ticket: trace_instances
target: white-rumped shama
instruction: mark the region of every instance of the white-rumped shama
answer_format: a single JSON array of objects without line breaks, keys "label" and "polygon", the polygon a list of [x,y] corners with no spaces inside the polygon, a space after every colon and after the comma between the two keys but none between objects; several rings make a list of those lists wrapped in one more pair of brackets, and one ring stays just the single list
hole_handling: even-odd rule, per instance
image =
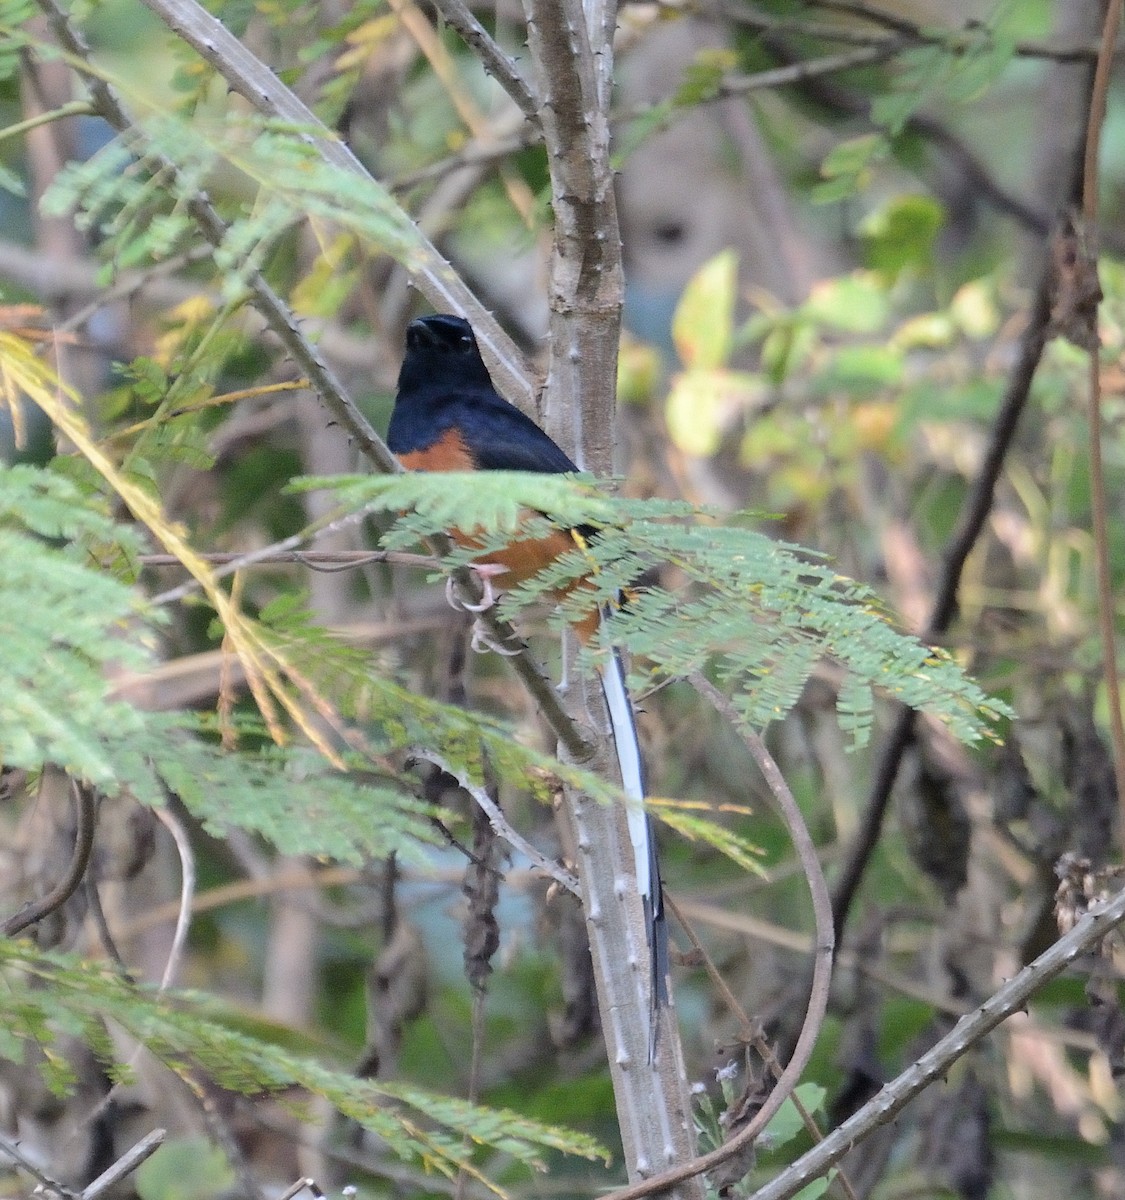
[{"label": "white-rumped shama", "polygon": [[[386,441],[406,469],[429,471],[511,470],[561,474],[579,470],[570,458],[537,424],[496,392],[469,322],[455,315],[440,314],[414,319],[406,331],[406,349],[398,380],[398,389]],[[667,997],[667,940],[652,824],[638,802],[644,799],[644,781],[633,710],[625,685],[625,671],[619,654],[603,655],[599,669],[626,796],[634,802],[627,807],[639,889],[645,905],[653,967],[653,1003],[658,1007]],[[503,550],[482,555],[483,563],[504,569],[500,585],[527,580],[577,543],[572,532],[562,529],[544,538],[518,540]],[[585,641],[601,619],[595,610],[591,625],[578,631]],[[472,539],[451,529],[450,534],[463,544]],[[650,1044],[655,1044],[655,1020]]]}]

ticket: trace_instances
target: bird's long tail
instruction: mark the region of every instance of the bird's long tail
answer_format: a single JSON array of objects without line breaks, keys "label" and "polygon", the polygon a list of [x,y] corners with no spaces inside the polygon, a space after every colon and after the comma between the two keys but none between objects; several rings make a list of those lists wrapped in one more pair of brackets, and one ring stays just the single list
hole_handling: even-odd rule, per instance
[{"label": "bird's long tail", "polygon": [[643,804],[646,795],[644,773],[633,706],[628,693],[624,660],[615,647],[598,666],[609,716],[615,750],[627,803],[627,821],[638,887],[644,905],[652,970],[651,992],[652,998],[650,1053],[655,1051],[659,1010],[668,1002],[668,938],[653,823]]}]

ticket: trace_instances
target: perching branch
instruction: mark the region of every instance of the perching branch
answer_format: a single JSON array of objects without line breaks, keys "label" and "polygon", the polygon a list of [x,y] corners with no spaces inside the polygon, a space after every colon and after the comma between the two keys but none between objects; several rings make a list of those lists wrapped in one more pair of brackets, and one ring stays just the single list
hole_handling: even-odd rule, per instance
[{"label": "perching branch", "polygon": [[[544,414],[546,429],[582,468],[603,475],[612,473],[617,359],[624,286],[610,141],[609,109],[613,72],[615,0],[524,0],[529,46],[543,105],[540,116],[550,175],[554,229],[548,288],[551,340]],[[567,793],[567,810],[574,832],[596,985],[629,1179],[644,1178],[695,1155],[691,1105],[673,1004],[655,1012],[648,929],[642,902],[635,885],[635,863],[622,806],[601,806],[582,794]],[[616,773],[604,695],[599,681],[577,670],[573,645],[567,650],[568,674],[578,675],[570,705],[599,731],[594,769]],[[691,1180],[678,1193],[686,1197],[703,1196],[699,1180]]]}]

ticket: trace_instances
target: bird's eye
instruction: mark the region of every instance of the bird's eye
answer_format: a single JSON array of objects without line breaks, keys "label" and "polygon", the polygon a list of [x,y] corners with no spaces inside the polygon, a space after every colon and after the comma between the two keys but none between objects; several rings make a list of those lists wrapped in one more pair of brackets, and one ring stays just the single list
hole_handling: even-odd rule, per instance
[{"label": "bird's eye", "polygon": [[473,338],[471,334],[465,333],[459,336],[458,344],[463,349],[467,349],[473,346]]}]

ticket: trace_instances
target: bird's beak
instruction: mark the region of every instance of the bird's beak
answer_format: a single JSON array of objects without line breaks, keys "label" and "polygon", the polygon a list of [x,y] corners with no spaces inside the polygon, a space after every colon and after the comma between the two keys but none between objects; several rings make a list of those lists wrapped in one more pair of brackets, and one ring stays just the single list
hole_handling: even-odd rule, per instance
[{"label": "bird's beak", "polygon": [[408,325],[406,333],[406,343],[408,348],[415,348],[432,347],[438,343],[438,337],[428,324],[425,318],[417,318]]}]

